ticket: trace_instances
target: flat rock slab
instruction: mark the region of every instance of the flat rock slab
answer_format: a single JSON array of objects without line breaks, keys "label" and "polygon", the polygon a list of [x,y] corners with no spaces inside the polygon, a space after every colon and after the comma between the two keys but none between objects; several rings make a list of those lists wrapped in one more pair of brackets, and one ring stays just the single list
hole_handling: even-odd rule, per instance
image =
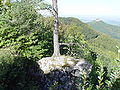
[{"label": "flat rock slab", "polygon": [[65,70],[65,67],[72,67],[72,69],[76,70],[74,69],[81,71],[83,70],[88,73],[88,71],[89,73],[92,67],[92,65],[88,63],[88,62],[83,59],[76,59],[72,57],[66,56],[60,56],[58,57],[50,57],[42,58],[41,60],[37,61],[38,65],[40,66],[41,70],[43,70],[44,73],[47,74],[54,70],[58,69],[61,70]]}]

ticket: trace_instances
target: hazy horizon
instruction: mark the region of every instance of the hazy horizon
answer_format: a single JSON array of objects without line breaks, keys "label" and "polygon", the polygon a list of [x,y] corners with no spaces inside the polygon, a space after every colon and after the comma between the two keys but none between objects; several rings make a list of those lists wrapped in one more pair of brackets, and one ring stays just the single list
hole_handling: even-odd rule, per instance
[{"label": "hazy horizon", "polygon": [[[120,25],[119,22],[120,24],[120,5],[119,7],[120,0],[58,0],[58,6],[59,16],[62,17],[76,17],[84,21],[89,21],[93,20],[97,18],[104,20],[109,23],[109,22],[113,21],[113,25],[115,21],[116,23],[114,24],[119,25]],[[47,2],[51,4],[52,0],[44,0]]]}]

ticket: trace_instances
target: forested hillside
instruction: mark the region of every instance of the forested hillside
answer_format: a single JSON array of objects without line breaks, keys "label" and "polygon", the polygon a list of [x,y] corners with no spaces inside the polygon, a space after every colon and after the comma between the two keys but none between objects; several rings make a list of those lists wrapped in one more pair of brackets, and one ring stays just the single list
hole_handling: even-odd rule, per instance
[{"label": "forested hillside", "polygon": [[62,17],[60,19],[60,23],[61,22],[66,25],[74,25],[78,27],[79,29],[79,33],[80,31],[83,35],[84,33],[85,39],[85,40],[89,40],[93,38],[96,38],[101,34],[99,33],[94,30],[89,26],[85,23],[81,22],[79,19],[71,17],[66,18]]},{"label": "forested hillside", "polygon": [[96,31],[101,32],[108,35],[113,38],[119,40],[120,40],[120,27],[118,26],[108,24],[101,20],[99,21],[93,20],[95,21],[89,22],[88,23],[89,25],[96,30]]},{"label": "forested hillside", "polygon": [[[117,50],[116,45],[119,46],[120,44],[117,40],[113,39],[110,37],[106,35],[96,31],[95,29],[91,29],[93,28],[91,27],[85,23],[81,22],[80,20],[76,18],[71,18],[72,17],[68,18],[60,18],[60,21],[65,24],[68,25],[75,25],[77,26],[79,30],[78,31],[82,33],[84,35],[85,39],[86,40],[87,40],[90,46],[92,46],[93,49],[97,52],[99,52],[100,53],[99,51],[97,51],[98,49],[94,49],[97,48],[98,48],[100,49],[98,50],[102,50],[101,51],[102,56],[103,55],[106,56],[108,58],[116,59],[117,58],[116,54],[117,56]],[[114,53],[113,58],[112,55],[105,55],[109,53],[108,52],[110,52]],[[105,53],[103,54],[102,53],[102,52]]]},{"label": "forested hillside", "polygon": [[[66,18],[62,17],[58,17],[50,16],[47,17],[41,14],[40,14],[39,10],[54,10],[51,5],[49,5],[43,2],[45,0],[0,0],[0,90],[107,90],[119,90],[120,78],[119,79],[120,73],[119,67],[120,65],[118,49],[120,47],[120,43],[116,40],[113,39],[106,35],[96,31],[91,27],[85,23],[81,22],[79,19],[71,17]],[[55,38],[53,38],[55,29],[58,29],[59,33],[60,56],[53,56],[54,48],[53,42]],[[50,72],[45,73],[43,69]],[[59,22],[55,20],[55,19],[59,19]],[[56,27],[58,23],[59,27]],[[51,68],[48,67],[53,67]]]}]

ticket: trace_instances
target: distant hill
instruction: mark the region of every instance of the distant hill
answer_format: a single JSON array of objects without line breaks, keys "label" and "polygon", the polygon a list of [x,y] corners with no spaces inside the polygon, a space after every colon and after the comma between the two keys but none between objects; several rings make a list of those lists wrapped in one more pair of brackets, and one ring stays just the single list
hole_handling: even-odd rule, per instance
[{"label": "distant hill", "polygon": [[[91,26],[85,23],[84,23],[78,19],[76,18],[71,17],[67,18],[59,18],[59,21],[64,24],[69,25],[77,25],[75,26],[79,27],[79,31],[84,35],[86,40],[87,40],[89,45],[92,49],[94,51],[99,55],[99,59],[102,60],[104,60],[103,58],[109,59],[113,59],[112,60],[117,58],[117,50],[116,45],[120,46],[120,42],[117,41],[117,40],[110,37],[105,34],[101,33],[102,32],[97,32],[98,30],[93,29]],[[106,25],[109,26],[106,24],[103,23],[105,22],[98,20],[98,22],[104,25]],[[106,59],[105,61],[106,61],[108,64],[109,60],[108,63]],[[96,22],[95,20],[94,22]]]},{"label": "distant hill", "polygon": [[86,40],[90,40],[90,39],[98,37],[100,34],[101,33],[96,32],[98,31],[93,30],[93,28],[85,23],[84,23],[78,19],[73,17],[63,18],[65,17],[60,17],[59,20],[60,22],[65,24],[68,25],[75,25],[81,29],[79,31],[83,34],[84,34]]},{"label": "distant hill", "polygon": [[94,29],[99,32],[101,32],[107,35],[108,35],[113,38],[116,39],[120,40],[120,27],[115,25],[108,24],[101,20],[95,20],[91,22],[86,23],[88,24]]}]

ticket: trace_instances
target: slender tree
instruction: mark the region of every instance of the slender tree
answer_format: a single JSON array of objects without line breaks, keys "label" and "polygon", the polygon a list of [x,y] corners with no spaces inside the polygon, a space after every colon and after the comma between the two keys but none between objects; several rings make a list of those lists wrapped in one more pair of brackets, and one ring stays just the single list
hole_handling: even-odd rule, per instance
[{"label": "slender tree", "polygon": [[59,41],[58,32],[58,11],[57,0],[52,0],[53,13],[54,19],[54,27],[53,36],[54,50],[53,56],[60,56],[59,42],[58,39]]}]

